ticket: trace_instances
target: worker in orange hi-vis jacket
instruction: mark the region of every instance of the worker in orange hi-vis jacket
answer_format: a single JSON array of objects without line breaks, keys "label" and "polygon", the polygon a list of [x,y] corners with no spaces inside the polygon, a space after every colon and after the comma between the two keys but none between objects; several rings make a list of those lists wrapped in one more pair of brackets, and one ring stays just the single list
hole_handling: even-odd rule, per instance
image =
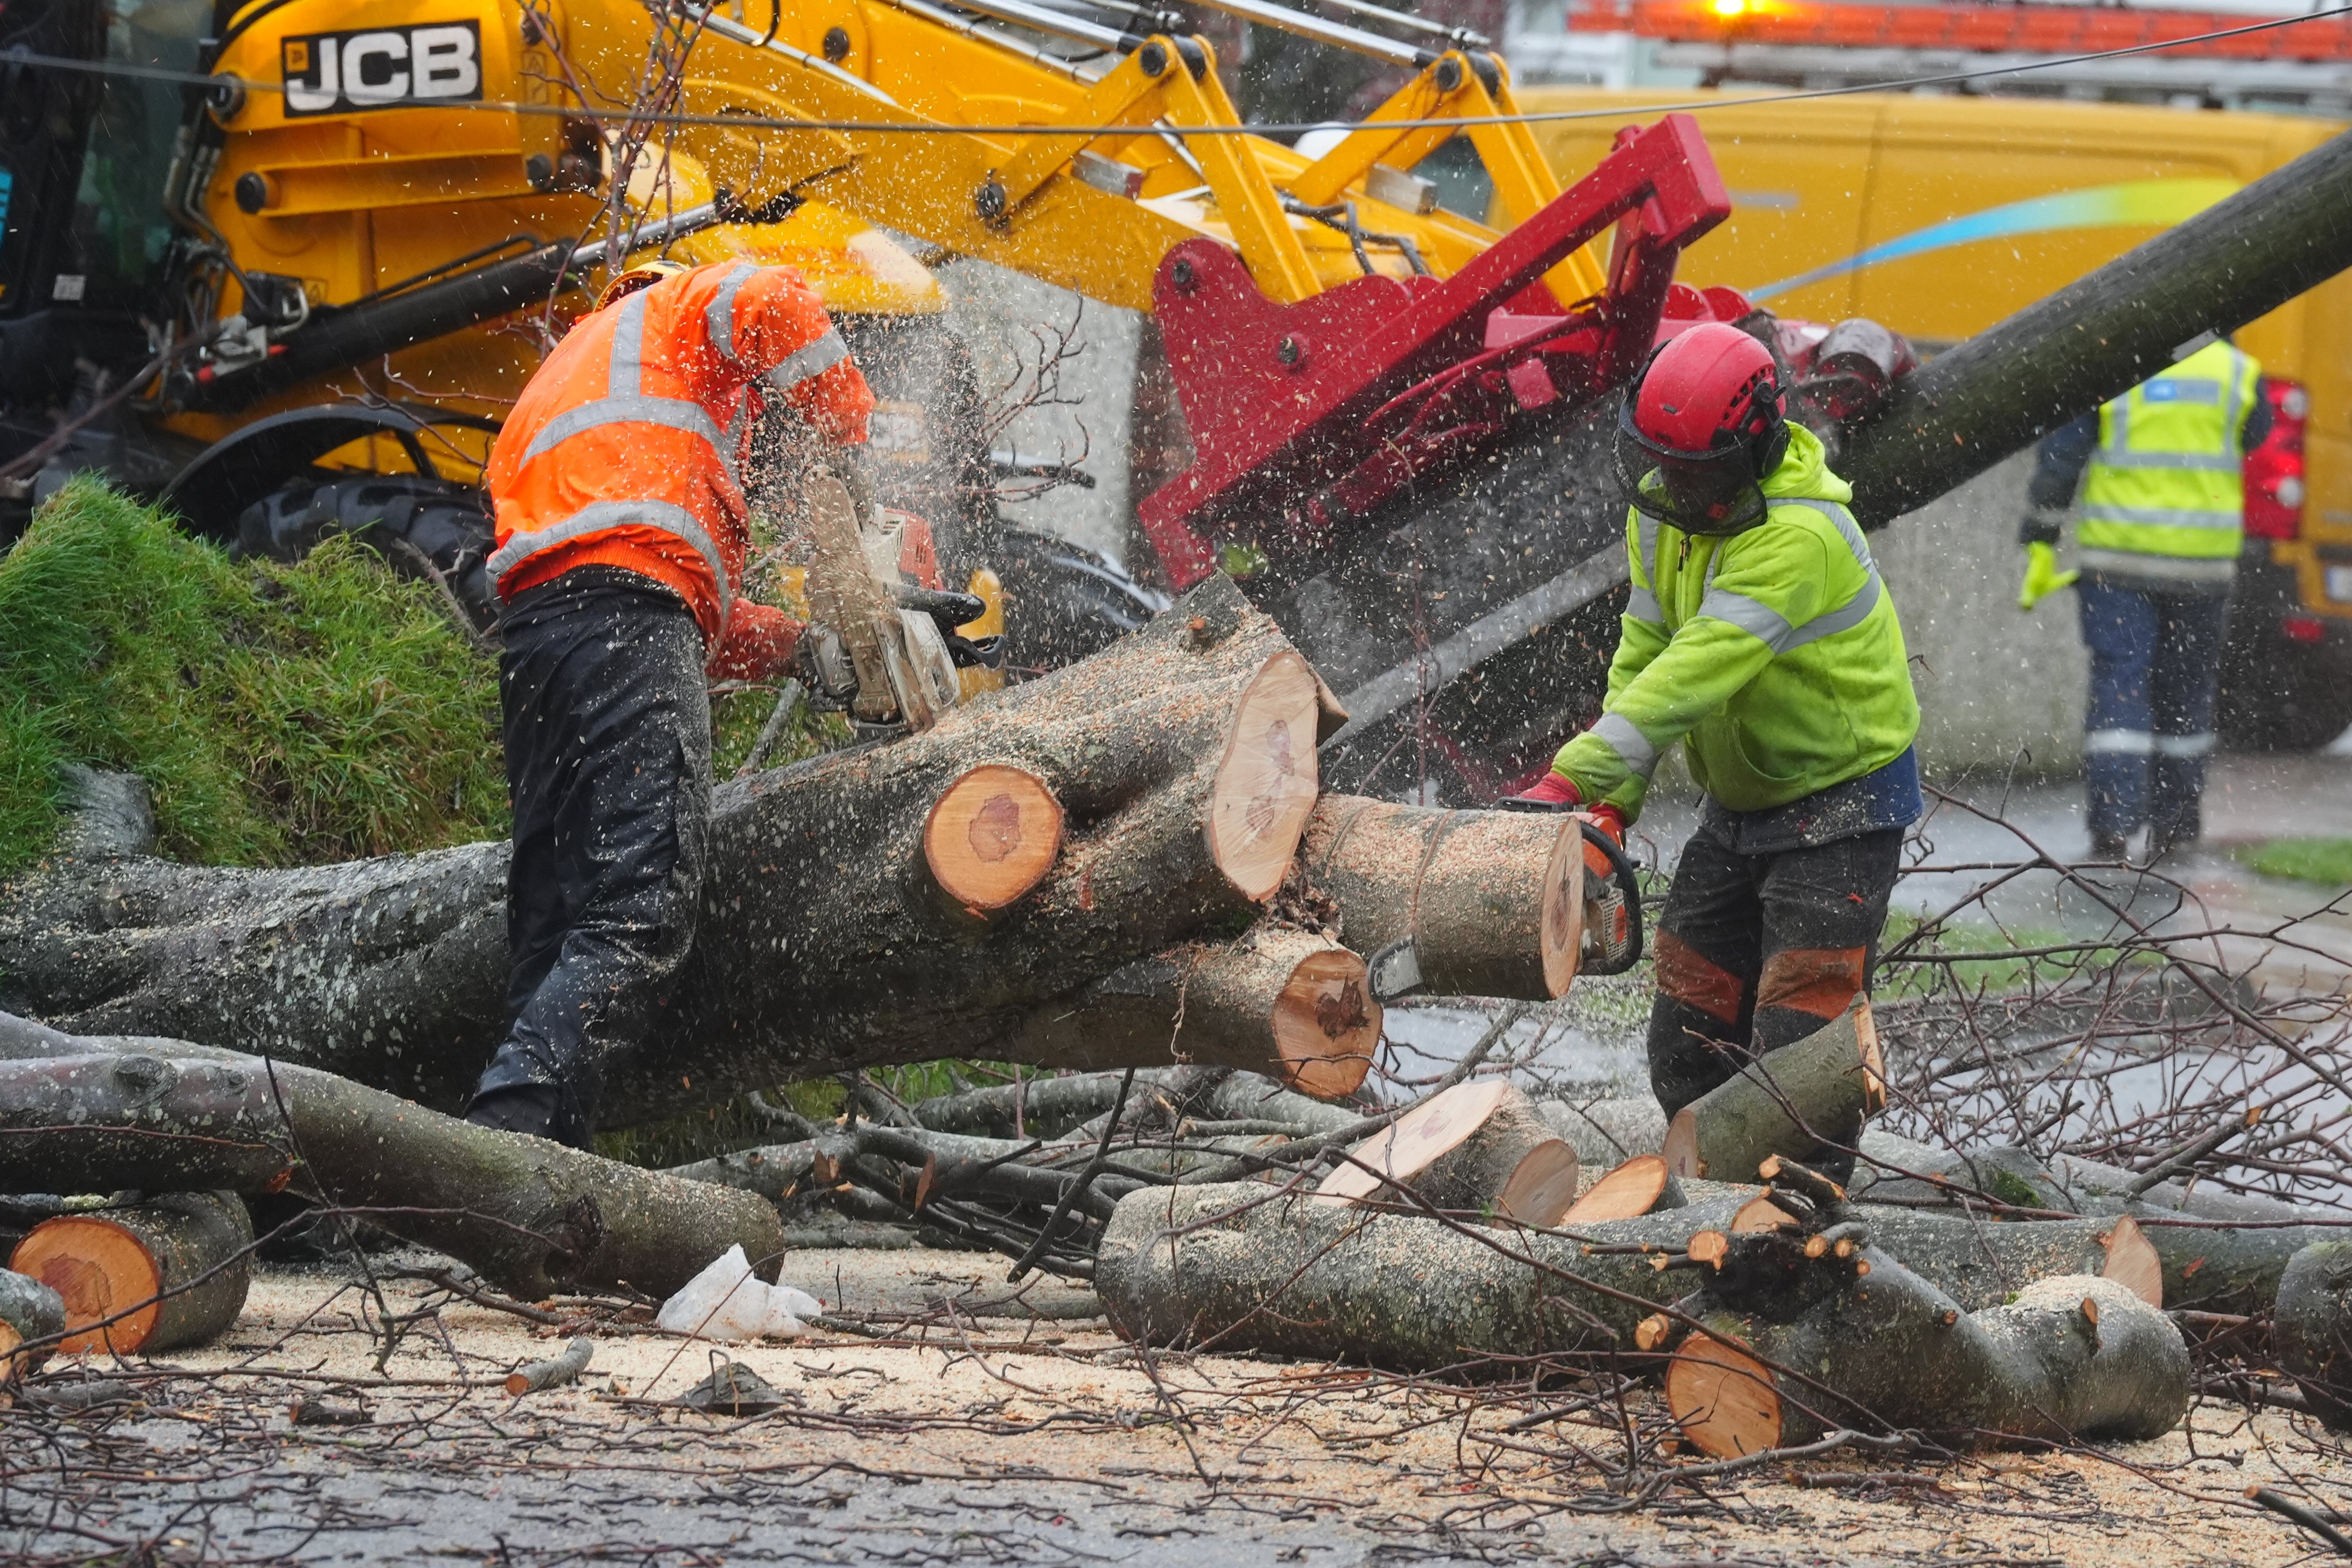
[{"label": "worker in orange hi-vis jacket", "polygon": [[873,398],[817,297],[793,268],[733,262],[692,268],[662,262],[622,272],[533,375],[498,438],[486,479],[496,508],[496,548],[488,565],[504,603],[500,689],[515,835],[508,899],[511,970],[505,1038],[476,1088],[468,1121],[588,1146],[606,1067],[652,1032],[693,941],[711,790],[709,678],[758,679],[792,662],[803,624],[737,595],[747,554],[747,507],[739,478],[751,428],[768,400],[780,398],[833,444],[863,443]]}]

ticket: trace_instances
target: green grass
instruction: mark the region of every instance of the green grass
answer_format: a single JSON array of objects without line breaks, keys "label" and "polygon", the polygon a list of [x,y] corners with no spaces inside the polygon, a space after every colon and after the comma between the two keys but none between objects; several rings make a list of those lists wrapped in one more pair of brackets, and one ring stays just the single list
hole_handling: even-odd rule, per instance
[{"label": "green grass", "polygon": [[55,496],[0,563],[0,869],[19,867],[47,851],[60,820],[58,768],[70,763],[137,773],[152,786],[162,853],[193,862],[261,866],[316,863],[498,837],[508,829],[494,660],[457,633],[431,588],[396,578],[361,545],[333,539],[298,565],[230,562],[222,551],[183,535],[155,512],[84,479]]},{"label": "green grass", "polygon": [[2352,884],[2352,838],[2284,838],[2242,848],[2237,852],[2240,859],[2256,873],[2266,876],[2326,884]]}]

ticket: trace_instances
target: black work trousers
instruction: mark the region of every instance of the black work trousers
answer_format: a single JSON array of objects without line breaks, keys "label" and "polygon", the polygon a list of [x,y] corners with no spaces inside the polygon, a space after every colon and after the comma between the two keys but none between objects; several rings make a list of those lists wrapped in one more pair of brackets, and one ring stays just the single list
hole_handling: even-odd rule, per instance
[{"label": "black work trousers", "polygon": [[[518,596],[504,616],[500,680],[505,752],[515,822],[508,909],[511,962],[507,1037],[476,1089],[477,1118],[585,1147],[595,1127],[604,1079],[616,1060],[638,1049],[658,1024],[692,942],[706,852],[711,780],[710,728],[701,631],[684,604],[661,584],[616,567],[582,567]],[[542,1106],[545,1124],[492,1104]]]},{"label": "black work trousers", "polygon": [[1801,1039],[1839,1016],[1867,983],[1899,864],[1904,828],[1878,829],[1818,845],[1743,852],[1723,814],[1712,809],[1683,851],[1654,941],[1657,989],[1646,1040],[1653,1087],[1667,1117],[1733,1077],[1755,1057]]}]

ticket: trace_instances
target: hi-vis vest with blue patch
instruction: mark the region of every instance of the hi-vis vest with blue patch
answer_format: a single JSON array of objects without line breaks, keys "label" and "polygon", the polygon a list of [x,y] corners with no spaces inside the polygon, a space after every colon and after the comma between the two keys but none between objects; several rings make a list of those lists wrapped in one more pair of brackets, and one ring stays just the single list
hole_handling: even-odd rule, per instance
[{"label": "hi-vis vest with blue patch", "polygon": [[2227,342],[2216,342],[2106,405],[2101,409],[2099,443],[2089,465],[2080,498],[2077,542],[2085,565],[2145,570],[2151,556],[2194,563],[2234,563],[2242,538],[2242,428],[2258,395],[2260,364]]}]

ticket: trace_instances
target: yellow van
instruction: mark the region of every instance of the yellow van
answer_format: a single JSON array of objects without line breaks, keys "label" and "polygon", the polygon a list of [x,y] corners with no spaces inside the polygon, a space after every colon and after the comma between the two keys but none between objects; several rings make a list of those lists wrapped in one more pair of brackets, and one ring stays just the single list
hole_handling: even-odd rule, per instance
[{"label": "yellow van", "polygon": [[[1714,100],[1697,115],[1734,201],[1733,217],[1688,251],[1678,275],[1693,284],[1729,284],[1780,314],[1826,321],[1864,315],[1906,333],[1926,351],[1969,337],[2345,130],[2344,124],[2303,117],[1997,98],[1876,94],[1799,101],[1743,103],[1738,91],[1537,89],[1518,94],[1526,110],[1622,110],[1626,112],[1538,124],[1536,135],[1565,178],[1595,166],[1621,125],[1653,119],[1658,103]],[[2274,437],[2248,459],[2247,549],[2232,639],[2233,741],[2298,746],[2324,743],[2352,721],[2352,274],[2330,281],[2246,327],[2237,340],[2273,377]]]}]

